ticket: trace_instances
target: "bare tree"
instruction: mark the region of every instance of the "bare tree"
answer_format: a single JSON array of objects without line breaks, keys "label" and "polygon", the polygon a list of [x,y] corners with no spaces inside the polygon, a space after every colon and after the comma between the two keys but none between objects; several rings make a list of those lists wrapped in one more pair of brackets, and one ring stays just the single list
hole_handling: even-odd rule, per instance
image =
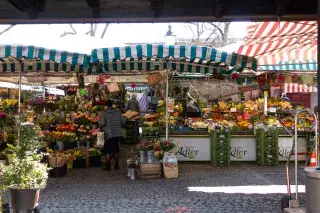
[{"label": "bare tree", "polygon": [[69,31],[65,31],[62,35],[61,33],[60,37],[64,37],[68,35],[76,35],[77,33],[75,29],[72,24],[69,24],[71,30]]},{"label": "bare tree", "polygon": [[202,23],[196,22],[194,23],[186,23],[186,27],[192,32],[193,36],[191,43],[193,45],[203,45],[213,47],[221,47],[227,45],[229,41],[228,42],[229,34],[230,22],[219,23],[213,22],[204,22]]},{"label": "bare tree", "polygon": [[[96,24],[90,24],[90,28],[88,32],[84,33],[87,35],[91,35],[89,36],[95,37],[97,33],[98,27],[98,25]],[[77,33],[77,32],[73,26],[72,24],[68,24],[70,25],[70,29],[69,30],[64,32],[64,33],[60,35],[60,37],[64,37],[68,35],[76,35]],[[104,26],[103,30],[101,34],[100,38],[103,39],[109,26],[109,23],[106,23]]]}]

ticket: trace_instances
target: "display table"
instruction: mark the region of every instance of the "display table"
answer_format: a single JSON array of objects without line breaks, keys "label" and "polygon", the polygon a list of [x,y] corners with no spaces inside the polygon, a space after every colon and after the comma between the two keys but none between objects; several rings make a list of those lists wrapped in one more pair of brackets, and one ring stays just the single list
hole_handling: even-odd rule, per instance
[{"label": "display table", "polygon": [[[184,134],[170,134],[169,137],[177,142],[177,147],[173,150],[176,154],[179,161],[211,161],[211,152],[210,147],[211,139],[209,134],[202,133],[198,134],[195,131],[194,133]],[[255,135],[231,135],[230,146],[230,161],[256,161],[256,139]],[[279,135],[278,142],[279,151],[278,152],[278,157],[279,161],[285,161],[287,160],[286,156],[288,156],[290,152],[293,140],[291,136],[287,135]],[[298,138],[298,152],[307,152],[307,138],[302,136]],[[307,160],[305,155],[299,155],[297,160],[303,161]],[[161,135],[161,140],[165,140],[165,137]],[[294,160],[294,156],[292,156],[291,160]]]}]

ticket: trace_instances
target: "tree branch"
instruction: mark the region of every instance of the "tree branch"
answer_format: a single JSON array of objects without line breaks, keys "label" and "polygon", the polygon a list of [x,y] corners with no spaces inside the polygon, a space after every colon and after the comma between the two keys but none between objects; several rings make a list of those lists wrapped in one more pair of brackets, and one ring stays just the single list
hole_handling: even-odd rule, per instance
[{"label": "tree branch", "polygon": [[101,39],[103,39],[109,26],[109,23],[106,23],[103,31],[101,35]]},{"label": "tree branch", "polygon": [[15,26],[15,24],[13,24],[9,26],[0,32],[0,35],[2,35],[7,32]]},{"label": "tree branch", "polygon": [[220,32],[221,36],[225,35],[224,34],[223,30],[217,25],[214,23],[208,23],[214,27]]}]

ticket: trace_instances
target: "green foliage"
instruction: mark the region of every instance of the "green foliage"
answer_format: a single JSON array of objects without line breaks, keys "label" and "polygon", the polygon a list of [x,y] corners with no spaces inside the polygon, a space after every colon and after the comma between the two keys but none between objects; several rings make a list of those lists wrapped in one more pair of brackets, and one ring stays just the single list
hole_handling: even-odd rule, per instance
[{"label": "green foliage", "polygon": [[37,150],[42,147],[41,136],[41,132],[39,127],[28,123],[20,126],[19,141],[16,145],[11,144],[7,144],[8,148],[6,150],[13,153],[13,159],[11,164],[0,168],[2,180],[2,184],[1,188],[4,189],[12,188],[19,189],[40,189],[45,187],[47,182],[48,176],[48,168],[46,164],[40,163],[40,161],[42,158],[42,154],[38,154]]},{"label": "green foliage", "polygon": [[13,158],[13,162],[9,165],[2,167],[2,178],[3,186],[8,188],[23,189],[40,189],[45,187],[47,183],[48,175],[48,169],[46,165],[39,162],[39,156],[33,155],[27,157],[24,159],[19,159],[16,157]]}]

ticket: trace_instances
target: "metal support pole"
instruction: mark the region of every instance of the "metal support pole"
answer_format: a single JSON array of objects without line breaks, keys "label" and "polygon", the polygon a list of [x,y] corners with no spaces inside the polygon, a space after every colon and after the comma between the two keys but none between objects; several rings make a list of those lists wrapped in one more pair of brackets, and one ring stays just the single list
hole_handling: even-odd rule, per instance
[{"label": "metal support pole", "polygon": [[168,109],[169,99],[168,94],[169,96],[169,74],[170,72],[168,68],[168,64],[167,62],[166,78],[166,139],[168,142],[169,138],[169,114]]},{"label": "metal support pole", "polygon": [[[317,33],[318,31],[317,40],[317,88],[319,91],[320,87],[320,0],[318,0],[317,20],[317,26],[318,28]],[[317,112],[319,113],[320,105],[320,93],[318,90],[317,94],[318,98]],[[317,142],[318,135],[316,135],[316,152],[318,152],[318,140]],[[317,161],[317,167],[318,165],[318,153],[316,157]],[[315,127],[316,131],[318,128],[320,129],[317,124],[317,126]],[[320,123],[319,121],[318,124]],[[317,131],[316,132],[317,134]]]},{"label": "metal support pole", "polygon": [[18,99],[18,112],[20,116],[21,111],[20,107],[21,109],[21,70],[19,70],[19,84]]},{"label": "metal support pole", "polygon": [[296,116],[295,117],[295,136],[294,140],[295,146],[294,150],[295,154],[295,186],[296,190],[295,191],[296,200],[298,200],[298,153],[297,155],[298,151],[298,142],[297,138],[298,140],[297,130],[298,116],[300,112],[297,112]]}]

